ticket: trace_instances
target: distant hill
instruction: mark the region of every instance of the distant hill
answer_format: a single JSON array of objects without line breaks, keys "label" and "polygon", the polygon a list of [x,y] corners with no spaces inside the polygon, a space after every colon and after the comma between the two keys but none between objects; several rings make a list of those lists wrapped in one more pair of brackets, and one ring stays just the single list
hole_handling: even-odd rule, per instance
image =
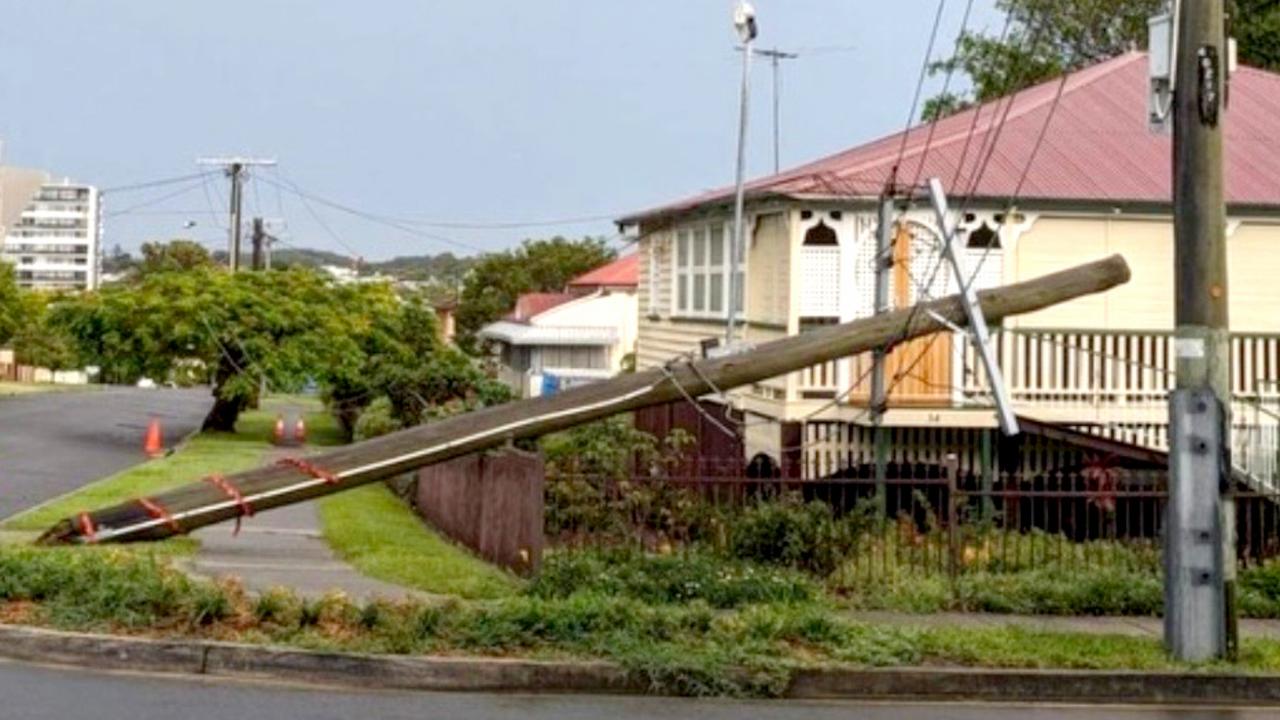
[{"label": "distant hill", "polygon": [[[475,263],[477,259],[468,257],[461,258],[447,252],[437,255],[399,256],[385,261],[365,261],[358,267],[361,275],[387,275],[401,280],[434,281],[450,286],[458,284]],[[301,266],[317,268],[325,265],[349,268],[353,266],[353,259],[349,256],[325,250],[287,247],[274,249],[272,257],[272,267],[279,268]],[[214,258],[220,262],[225,262],[225,252],[214,252]],[[245,254],[241,264],[247,267],[250,262],[250,256]]]}]

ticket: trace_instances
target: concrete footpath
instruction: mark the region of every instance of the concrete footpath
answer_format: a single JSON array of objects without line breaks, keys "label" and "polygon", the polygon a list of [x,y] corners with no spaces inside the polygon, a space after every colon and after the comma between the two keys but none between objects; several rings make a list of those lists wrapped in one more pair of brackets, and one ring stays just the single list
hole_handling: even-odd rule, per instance
[{"label": "concrete footpath", "polygon": [[[1162,618],[1156,617],[1033,616],[995,614],[948,612],[928,614],[915,614],[879,611],[856,611],[846,614],[850,619],[876,625],[930,628],[996,628],[1015,627],[1033,631],[1143,637],[1159,640],[1163,635]],[[1262,619],[1239,619],[1241,637],[1267,639],[1280,639],[1280,620]]]},{"label": "concrete footpath", "polygon": [[339,591],[355,599],[383,598],[394,599],[417,596],[414,591],[367,577],[336,556],[323,538],[317,507],[313,501],[274,509],[243,520],[239,534],[234,534],[235,522],[230,521],[199,530],[192,535],[200,542],[200,549],[186,565],[193,574],[213,578],[236,576],[249,591],[260,592],[277,587],[289,588],[303,597],[317,597],[332,591]]}]

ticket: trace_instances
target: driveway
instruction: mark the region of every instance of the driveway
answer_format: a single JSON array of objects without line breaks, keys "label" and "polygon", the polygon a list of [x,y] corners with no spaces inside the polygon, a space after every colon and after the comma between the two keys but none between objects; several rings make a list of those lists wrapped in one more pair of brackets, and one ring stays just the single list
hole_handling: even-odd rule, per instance
[{"label": "driveway", "polygon": [[117,387],[73,392],[44,393],[0,398],[0,520],[145,460],[142,447],[146,425],[153,416],[161,421],[166,446],[172,445],[198,428],[213,401],[208,388],[176,389],[146,389]]}]

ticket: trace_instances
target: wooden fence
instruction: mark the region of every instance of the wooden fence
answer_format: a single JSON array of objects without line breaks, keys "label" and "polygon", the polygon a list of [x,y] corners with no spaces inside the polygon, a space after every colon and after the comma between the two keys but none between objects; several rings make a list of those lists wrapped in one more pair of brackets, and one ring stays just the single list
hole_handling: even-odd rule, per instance
[{"label": "wooden fence", "polygon": [[544,464],[541,456],[509,449],[494,452],[473,454],[421,469],[418,473],[416,504],[419,513],[431,524],[449,537],[474,551],[485,559],[520,573],[535,572],[540,565],[543,546],[544,484]]}]

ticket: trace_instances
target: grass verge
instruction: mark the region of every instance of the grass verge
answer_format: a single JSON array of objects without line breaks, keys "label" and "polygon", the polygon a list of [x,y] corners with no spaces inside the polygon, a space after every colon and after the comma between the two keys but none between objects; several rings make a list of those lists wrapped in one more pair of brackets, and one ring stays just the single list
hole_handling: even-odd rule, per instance
[{"label": "grass verge", "polygon": [[[58,628],[280,644],[317,649],[400,654],[450,654],[552,658],[594,658],[616,661],[656,691],[694,695],[775,695],[783,692],[796,669],[827,667],[933,666],[1115,670],[1212,670],[1234,672],[1280,672],[1280,642],[1247,639],[1237,664],[1196,667],[1173,662],[1154,639],[1048,632],[1014,628],[923,628],[874,626],[844,618],[823,600],[752,602],[756,589],[717,609],[707,601],[711,594],[741,584],[741,573],[698,579],[706,591],[656,595],[645,601],[638,590],[677,572],[659,559],[632,558],[637,583],[612,581],[612,595],[598,591],[589,580],[551,594],[524,593],[496,600],[354,604],[342,595],[307,601],[281,591],[250,598],[237,586],[197,581],[170,568],[156,555],[105,548],[47,549],[0,547],[0,621],[50,625]],[[665,596],[682,598],[679,602],[660,601]]]},{"label": "grass verge", "polygon": [[402,501],[381,484],[373,484],[324,498],[318,504],[325,539],[338,555],[368,576],[429,593],[476,599],[498,598],[512,594],[519,587],[519,581],[509,574],[483,561],[435,533]]}]

